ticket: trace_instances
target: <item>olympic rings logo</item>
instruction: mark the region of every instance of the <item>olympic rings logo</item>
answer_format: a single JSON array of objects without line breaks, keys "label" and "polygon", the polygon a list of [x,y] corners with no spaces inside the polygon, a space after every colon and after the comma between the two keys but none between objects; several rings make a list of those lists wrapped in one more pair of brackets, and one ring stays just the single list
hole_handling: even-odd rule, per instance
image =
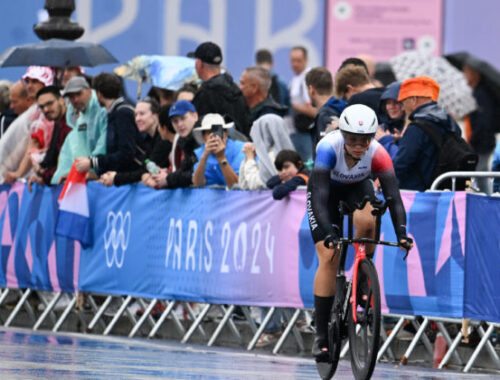
[{"label": "olympic rings logo", "polygon": [[[106,253],[106,263],[109,268],[111,268],[115,262],[118,268],[121,268],[123,264],[126,250],[128,246],[130,235],[131,219],[131,215],[128,210],[124,215],[121,211],[116,214],[112,211],[110,211],[107,216],[106,228],[104,232],[104,245]],[[112,254],[110,251],[110,246],[112,249]]]}]

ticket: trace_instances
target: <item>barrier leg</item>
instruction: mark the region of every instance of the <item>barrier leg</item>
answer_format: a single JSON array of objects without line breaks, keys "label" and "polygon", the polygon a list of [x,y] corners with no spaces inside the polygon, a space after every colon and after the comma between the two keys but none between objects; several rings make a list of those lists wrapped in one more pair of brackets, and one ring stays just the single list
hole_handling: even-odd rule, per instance
[{"label": "barrier leg", "polygon": [[[224,307],[222,307],[224,314],[222,319],[218,325],[214,332],[210,338],[208,344],[207,342],[207,346],[211,346],[213,345],[225,326],[230,319],[231,316],[235,308],[235,305],[230,305],[228,309],[224,311]],[[241,335],[237,332],[239,340],[241,341]]]},{"label": "barrier leg", "polygon": [[[293,315],[289,319],[288,324],[272,351],[273,354],[278,354],[286,339],[295,326],[295,324],[299,317],[302,309],[296,309]],[[301,351],[304,351],[304,345],[301,335],[300,337],[300,332],[296,331],[299,333],[299,338],[300,338],[297,342],[299,346]],[[287,309],[285,312],[289,318],[289,312]]]},{"label": "barrier leg", "polygon": [[152,338],[153,338],[172,310],[175,305],[176,301],[170,301],[172,302],[168,303],[166,308],[149,333],[147,337],[151,339]]},{"label": "barrier leg", "polygon": [[21,298],[16,305],[14,309],[10,314],[7,320],[4,325],[6,327],[10,326],[10,325],[17,315],[26,301],[27,299],[30,295],[32,291],[31,289],[26,289],[22,295]]},{"label": "barrier leg", "polygon": [[[212,305],[211,304],[207,304],[202,310],[193,323],[183,338],[182,337],[181,343],[186,343],[190,338],[194,332],[197,328],[201,327],[201,323],[205,317],[208,313]],[[200,332],[203,331],[203,336],[206,337],[206,334],[205,334],[203,329],[200,329]]]},{"label": "barrier leg", "polygon": [[[130,311],[128,306],[127,306],[124,311],[124,315],[126,315],[129,320],[130,321],[132,326],[135,326],[137,323],[137,319],[136,319],[134,314]],[[133,299],[133,297],[131,297],[131,301],[129,302],[129,306],[132,301]]]},{"label": "barrier leg", "polygon": [[[183,302],[183,305],[186,309],[190,317],[194,322],[193,323],[198,319],[194,311],[189,302]],[[202,325],[201,324],[202,320],[201,320],[197,323],[196,324],[197,329],[198,327],[200,334],[204,337],[202,338],[207,338],[207,335]]]},{"label": "barrier leg", "polygon": [[[186,330],[181,322],[179,318],[175,312],[171,312],[170,314],[174,323],[176,326],[182,337],[185,334]],[[174,303],[177,304],[178,306],[178,303]]]},{"label": "barrier leg", "polygon": [[91,321],[86,329],[86,332],[89,333],[91,332],[97,323],[98,321],[103,329],[103,331],[106,327],[105,323],[101,320],[101,318],[107,307],[108,307],[112,300],[112,296],[107,296],[107,297],[103,303],[100,308],[98,308],[92,296],[93,295],[88,294],[88,299],[91,306],[92,310],[96,313],[94,317]]},{"label": "barrier leg", "polygon": [[[147,316],[147,320],[151,327],[154,327],[155,323],[155,321],[151,313],[148,313]],[[147,307],[146,304],[144,300],[145,299],[140,298],[136,301],[138,301],[144,311]],[[158,302],[160,302],[159,300]]]},{"label": "barrier leg", "polygon": [[0,304],[1,306],[7,297],[10,291],[10,289],[8,288],[4,288],[2,292],[1,291],[0,300]]},{"label": "barrier leg", "polygon": [[172,319],[177,328],[180,332],[182,337],[185,333],[185,330],[183,325],[180,322],[176,315],[172,312],[177,303],[176,301],[172,301],[168,303],[168,304],[165,311],[164,311],[159,319],[155,324],[153,328],[150,332],[148,336],[148,338],[153,338],[156,334],[159,329],[164,322],[167,317],[171,314],[172,315]]},{"label": "barrier leg", "polygon": [[[101,306],[97,311],[94,317],[89,324],[86,330],[86,332],[90,333],[93,329],[102,316],[105,311],[111,302],[113,297],[114,296],[107,296],[107,297]],[[93,304],[93,307],[97,308],[95,301],[91,298],[88,299],[92,299],[91,304]],[[104,326],[104,330],[106,327],[106,325],[101,321]]]},{"label": "barrier leg", "polygon": [[[236,325],[231,317],[226,323],[229,325],[229,329],[231,330],[238,341],[238,343],[242,344],[243,342],[240,332],[236,326]],[[226,314],[226,309],[223,305],[219,305],[220,308],[222,312],[222,316]],[[255,326],[255,323],[252,319],[252,323],[250,324],[250,328],[254,328],[256,329],[251,331],[257,331],[257,326]],[[231,313],[229,314],[230,318],[232,313]],[[245,311],[242,312],[245,313]]]},{"label": "barrier leg", "polygon": [[254,333],[257,331],[257,327],[255,323],[255,322],[251,316],[251,312],[249,307],[247,306],[240,306],[241,309],[253,333]]},{"label": "barrier leg", "polygon": [[[0,298],[0,306],[1,306],[7,297],[10,291],[10,289],[5,287],[1,293]],[[0,319],[2,322],[4,321],[0,318]]]},{"label": "barrier leg", "polygon": [[33,327],[33,331],[37,331],[40,326],[59,300],[61,298],[62,294],[61,292],[57,292],[49,303],[50,304],[46,305],[45,309]]},{"label": "barrier leg", "polygon": [[[465,373],[469,372],[472,366],[482,350],[488,341],[488,340],[490,336],[494,330],[494,325],[490,324],[485,334],[483,329],[482,339],[474,351],[466,365],[463,371]],[[478,326],[478,331],[482,330],[482,326]]]},{"label": "barrier leg", "polygon": [[255,346],[258,340],[264,331],[267,325],[276,311],[276,307],[272,306],[274,307],[271,307],[261,323],[259,327],[252,338],[247,347],[248,351],[252,350]]},{"label": "barrier leg", "polygon": [[[437,325],[439,330],[442,334],[446,342],[448,347],[450,347],[453,343],[449,334],[446,328],[442,322],[436,322]],[[456,350],[455,349],[452,353],[455,360],[458,365],[463,365],[463,362],[461,358]]]},{"label": "barrier leg", "polygon": [[77,300],[77,295],[75,294],[69,304],[65,309],[58,320],[54,326],[52,330],[53,332],[57,332],[68,316],[73,308],[75,307]]},{"label": "barrier leg", "polygon": [[[45,307],[46,310],[51,302],[47,301],[47,297],[46,297],[49,292],[47,291],[37,291],[35,293],[42,302],[42,303]],[[50,318],[52,323],[56,324],[56,317],[55,313],[51,310],[48,314]],[[29,314],[33,314],[34,317],[35,315],[31,306],[27,301],[25,307],[26,307]],[[54,293],[58,294],[55,292],[51,292],[49,293],[53,296]],[[55,308],[55,303],[54,306]]]},{"label": "barrier leg", "polygon": [[145,309],[143,314],[138,321],[133,327],[128,336],[128,337],[132,337],[135,336],[135,335],[142,325],[150,315],[150,311],[151,312],[158,301],[158,299],[154,298],[156,299],[152,299],[147,308]]},{"label": "barrier leg", "polygon": [[499,367],[500,369],[500,360],[493,346],[489,340],[490,337],[497,325],[493,323],[490,323],[489,326],[488,331],[492,325],[493,327],[490,333],[488,334],[485,333],[483,328],[480,324],[479,327],[479,332],[482,337],[486,336],[487,341],[486,342],[486,347],[489,354],[491,358],[495,363],[498,369]]},{"label": "barrier leg", "polygon": [[121,316],[125,311],[132,299],[132,296],[127,296],[125,300],[123,302],[116,314],[113,317],[111,321],[107,327],[106,328],[103,334],[105,336],[109,335],[115,325],[118,321]]},{"label": "barrier leg", "polygon": [[377,358],[378,362],[382,356],[389,347],[392,342],[403,326],[405,319],[404,317],[400,317],[398,321],[385,341],[381,347],[380,347]]},{"label": "barrier leg", "polygon": [[[451,357],[453,352],[455,351],[460,343],[461,339],[462,339],[464,330],[460,330],[450,346],[450,347],[443,358],[438,367],[438,369],[441,369],[447,364]],[[467,334],[467,336],[470,331],[470,327],[468,327]]]},{"label": "barrier leg", "polygon": [[[382,316],[381,321],[381,323],[380,336],[382,340],[382,345],[388,338],[384,322],[384,318]],[[395,357],[391,348],[389,347],[388,347],[386,356],[388,357],[388,361],[395,361]],[[382,356],[379,357],[382,358]]]},{"label": "barrier leg", "polygon": [[477,358],[486,344],[487,351],[489,352],[490,356],[495,363],[498,369],[500,366],[500,361],[496,352],[494,348],[489,341],[489,339],[495,328],[495,324],[491,323],[488,327],[486,333],[480,324],[478,327],[478,331],[482,338],[480,342],[467,363],[463,371],[465,373],[469,372],[472,366]]},{"label": "barrier leg", "polygon": [[[296,325],[295,327],[295,321],[292,325],[292,331],[300,350],[302,353],[305,349],[304,344],[301,333],[300,332]],[[290,313],[288,309],[285,309],[284,312],[287,318],[290,319]]]},{"label": "barrier leg", "polygon": [[[425,333],[425,329],[424,328],[424,332],[420,338],[421,341],[431,357],[433,357],[434,347],[432,343],[430,341],[428,337]],[[420,325],[416,318],[411,321],[411,322],[415,328],[416,331],[418,331],[420,327]],[[430,319],[428,321],[430,324]]]},{"label": "barrier leg", "polygon": [[[401,359],[402,365],[409,358],[419,340],[420,340],[429,322],[429,320],[426,316],[423,321],[421,326],[418,329],[415,335],[408,348],[404,354]],[[419,324],[415,321],[412,322],[416,322],[416,327]]]}]

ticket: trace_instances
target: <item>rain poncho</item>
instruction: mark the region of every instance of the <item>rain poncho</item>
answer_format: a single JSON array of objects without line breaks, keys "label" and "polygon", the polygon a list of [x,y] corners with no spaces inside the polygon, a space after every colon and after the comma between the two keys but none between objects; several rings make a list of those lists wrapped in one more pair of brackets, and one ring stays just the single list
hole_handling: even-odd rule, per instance
[{"label": "rain poncho", "polygon": [[29,141],[31,136],[37,136],[44,138],[37,138],[42,145],[40,149],[45,150],[48,146],[53,129],[54,122],[46,119],[36,104],[34,104],[13,121],[0,141],[0,183],[4,182],[4,176],[7,171],[16,171],[26,153]]},{"label": "rain poncho", "polygon": [[61,176],[65,175],[69,172],[75,158],[80,157],[88,157],[106,153],[107,112],[105,108],[100,106],[95,91],[92,90],[92,96],[84,113],[80,113],[76,119],[74,107],[69,104],[66,116],[67,123],[73,130],[68,134],[60,152],[57,170],[51,180],[51,184],[57,184]]}]

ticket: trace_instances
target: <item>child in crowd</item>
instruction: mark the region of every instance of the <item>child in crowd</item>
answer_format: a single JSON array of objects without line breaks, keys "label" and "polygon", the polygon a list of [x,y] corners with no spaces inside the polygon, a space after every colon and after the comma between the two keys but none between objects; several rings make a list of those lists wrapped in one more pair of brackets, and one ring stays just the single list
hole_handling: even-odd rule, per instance
[{"label": "child in crowd", "polygon": [[[274,162],[276,168],[280,174],[271,177],[267,182],[268,188],[273,189],[273,198],[277,200],[281,200],[298,187],[307,185],[309,177],[309,171],[305,168],[300,155],[296,151],[285,149],[279,152]],[[257,349],[270,345],[279,339],[281,333],[283,313],[279,308],[273,315],[256,344]],[[300,330],[307,331],[308,324],[305,318],[300,318],[296,324]],[[264,320],[269,308],[261,308],[261,320]]]},{"label": "child in crowd", "polygon": [[309,172],[305,167],[299,154],[292,150],[286,150],[286,149],[279,152],[275,160],[275,165],[279,173],[279,174],[270,178],[267,182],[267,187],[273,190],[273,199],[280,200],[286,196],[292,191],[296,190],[297,186],[303,186],[307,185],[309,177]]}]

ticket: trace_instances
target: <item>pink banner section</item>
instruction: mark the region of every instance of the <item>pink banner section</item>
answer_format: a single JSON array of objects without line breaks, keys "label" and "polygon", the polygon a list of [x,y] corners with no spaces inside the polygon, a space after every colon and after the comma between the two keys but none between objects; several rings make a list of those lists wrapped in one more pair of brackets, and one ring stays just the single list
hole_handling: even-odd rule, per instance
[{"label": "pink banner section", "polygon": [[[18,288],[18,281],[17,274],[15,268],[15,251],[17,236],[12,237],[12,232],[9,212],[9,208],[8,204],[2,208],[6,209],[5,210],[5,221],[4,225],[5,227],[2,233],[2,245],[10,243],[11,246],[9,251],[9,255],[7,261],[6,273],[5,274],[7,287],[12,288]],[[20,182],[16,182],[10,189],[8,194],[8,198],[12,197],[13,194],[17,195],[17,206],[18,210],[20,209],[23,196],[24,184]],[[4,198],[7,201],[8,200]]]},{"label": "pink banner section", "polygon": [[48,258],[48,266],[49,276],[53,291],[60,292],[61,290],[59,283],[57,272],[57,260],[56,255],[55,242],[53,242],[49,251]]},{"label": "pink banner section", "polygon": [[30,237],[28,236],[27,240],[27,244],[25,253],[25,257],[29,270],[30,273],[32,273],[33,267],[33,255],[31,245]]},{"label": "pink banner section", "polygon": [[[0,192],[0,238],[2,249],[0,250],[1,260],[4,264],[0,268],[0,286],[6,286],[10,288],[30,288],[60,291],[72,291],[77,288],[80,248],[72,240],[61,237],[55,235],[55,225],[57,213],[57,204],[55,200],[60,189],[53,187],[36,187],[32,192],[28,192],[24,183],[18,182],[10,186],[2,186]],[[61,272],[67,267],[71,267],[71,273]]]},{"label": "pink banner section", "polygon": [[459,227],[460,239],[463,255],[465,255],[466,225],[467,216],[466,213],[466,192],[460,192],[455,194],[454,201],[453,201],[458,218],[457,219],[458,225]]},{"label": "pink banner section", "polygon": [[409,296],[414,296],[425,297],[426,295],[425,282],[423,272],[423,268],[421,260],[421,254],[419,251],[418,242],[410,233],[409,235],[414,241],[414,246],[406,261],[408,277],[408,288]]},{"label": "pink banner section", "polygon": [[[382,313],[388,313],[389,311],[385,295],[384,284],[384,273],[383,269],[384,255],[384,248],[382,245],[378,245],[376,250],[375,259],[375,265],[377,269],[377,272],[379,280],[381,300],[381,309]],[[384,233],[380,233],[380,239],[384,241]]]},{"label": "pink banner section", "polygon": [[[409,296],[425,296],[426,292],[425,289],[425,284],[422,264],[420,258],[420,254],[417,241],[409,232],[409,236],[414,240],[414,246],[410,255],[408,255],[407,262],[408,284]],[[405,209],[408,215],[415,201],[417,193],[413,192],[401,192],[402,198]],[[411,226],[407,227],[411,229]]]},{"label": "pink banner section", "polygon": [[398,0],[327,0],[326,66],[334,73],[337,71],[342,61],[349,57],[355,57],[361,54],[368,54],[376,61],[385,61],[406,50],[420,50],[433,55],[441,54],[443,7],[442,0],[422,0],[418,1]]}]

